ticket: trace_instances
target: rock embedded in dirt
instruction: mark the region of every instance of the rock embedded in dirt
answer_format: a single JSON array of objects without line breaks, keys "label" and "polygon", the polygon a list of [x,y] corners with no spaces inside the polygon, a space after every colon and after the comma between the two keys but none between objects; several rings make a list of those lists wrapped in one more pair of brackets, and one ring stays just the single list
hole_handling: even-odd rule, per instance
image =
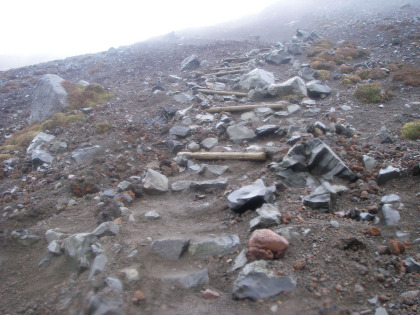
[{"label": "rock embedded in dirt", "polygon": [[293,58],[293,57],[288,54],[289,53],[284,50],[280,49],[278,50],[274,50],[268,53],[263,55],[264,60],[268,63],[271,64],[275,64],[277,65],[289,63]]},{"label": "rock embedded in dirt", "polygon": [[148,169],[147,173],[143,181],[143,187],[147,193],[152,194],[160,194],[169,191],[169,182],[167,177],[151,169]]},{"label": "rock embedded in dirt", "polygon": [[265,136],[276,132],[279,128],[279,126],[275,125],[266,125],[256,128],[256,135],[259,137]]},{"label": "rock embedded in dirt", "polygon": [[285,253],[289,246],[289,242],[283,237],[270,230],[266,229],[260,229],[253,232],[248,243],[248,249],[246,255],[249,262],[257,260],[268,260],[277,259],[283,257]]},{"label": "rock embedded in dirt", "polygon": [[170,238],[164,239],[153,241],[151,245],[152,250],[161,256],[168,259],[175,260],[179,259],[182,255],[187,249],[190,241],[189,239],[181,238]]},{"label": "rock embedded in dirt", "polygon": [[401,203],[401,199],[398,195],[394,194],[390,194],[382,197],[380,202],[383,204],[399,204]]},{"label": "rock embedded in dirt", "polygon": [[36,169],[40,166],[42,166],[45,162],[46,164],[50,164],[54,161],[54,157],[49,153],[43,150],[37,149],[35,150],[33,150],[31,156],[31,160],[33,168]]},{"label": "rock embedded in dirt", "polygon": [[279,96],[279,97],[291,95],[295,95],[298,97],[302,98],[307,96],[307,89],[305,83],[300,77],[296,76],[282,83],[276,84],[278,83],[273,83],[268,86],[268,93],[273,96]]},{"label": "rock embedded in dirt", "polygon": [[58,232],[51,229],[46,231],[45,236],[46,239],[48,244],[55,240],[62,240],[69,236],[70,235],[68,235],[64,233]]},{"label": "rock embedded in dirt", "polygon": [[83,163],[91,159],[96,156],[100,149],[100,147],[99,145],[95,145],[97,146],[83,148],[76,150],[73,152],[71,154],[72,159],[73,159],[78,163]]},{"label": "rock embedded in dirt", "polygon": [[198,240],[190,241],[189,249],[188,250],[189,254],[195,257],[201,258],[205,258],[219,255],[228,253],[240,245],[240,241],[238,235],[234,235],[230,236],[224,236],[204,239]]},{"label": "rock embedded in dirt", "polygon": [[105,284],[110,288],[119,292],[122,292],[123,290],[123,286],[120,280],[116,278],[111,277],[107,277],[105,280]]},{"label": "rock embedded in dirt", "polygon": [[256,261],[246,265],[242,271],[239,274],[233,285],[232,295],[236,299],[243,299],[248,298],[255,301],[277,295],[282,292],[288,292],[296,289],[296,280],[291,276],[281,276],[269,269],[269,263],[265,261]]},{"label": "rock embedded in dirt", "polygon": [[385,220],[385,224],[388,226],[393,226],[398,224],[401,218],[399,211],[394,209],[392,204],[384,204],[382,207],[382,214]]},{"label": "rock embedded in dirt", "polygon": [[363,164],[365,169],[369,171],[370,171],[375,168],[377,168],[378,164],[379,164],[374,158],[367,155],[363,155]]},{"label": "rock embedded in dirt", "polygon": [[144,216],[146,219],[155,220],[159,219],[160,217],[159,213],[155,211],[148,211]]},{"label": "rock embedded in dirt", "polygon": [[203,298],[208,299],[214,299],[219,297],[221,295],[217,292],[209,289],[206,289],[203,293],[203,295],[202,293]]},{"label": "rock embedded in dirt", "polygon": [[109,221],[107,222],[102,223],[91,233],[94,235],[100,238],[100,237],[107,236],[113,236],[118,235],[119,231],[119,226],[118,224],[114,222]]},{"label": "rock embedded in dirt", "polygon": [[15,230],[11,232],[11,235],[12,239],[21,244],[25,246],[29,246],[39,241],[40,239],[41,238],[37,236],[32,234],[27,230]]},{"label": "rock embedded in dirt", "polygon": [[383,185],[387,183],[389,181],[395,179],[400,178],[402,173],[400,169],[392,167],[393,166],[388,166],[387,168],[383,169],[380,170],[378,175],[377,180],[378,185]]},{"label": "rock embedded in dirt", "polygon": [[97,241],[97,237],[90,233],[80,233],[78,234],[74,234],[65,239],[63,243],[63,246],[65,250],[65,256],[71,270],[76,272],[80,272],[85,269],[89,268],[94,256],[91,246],[93,244]]},{"label": "rock embedded in dirt", "polygon": [[416,260],[411,257],[407,257],[404,262],[404,267],[406,268],[406,272],[409,273],[420,273],[420,264]]},{"label": "rock embedded in dirt", "polygon": [[313,209],[322,209],[326,211],[330,211],[329,210],[334,208],[336,203],[337,195],[323,185],[322,185],[318,187],[311,193],[311,194],[305,197],[304,196],[303,203],[304,205],[309,207]]},{"label": "rock embedded in dirt", "polygon": [[200,144],[203,148],[207,150],[211,150],[211,149],[219,144],[219,142],[217,138],[216,138],[210,137],[212,138],[207,138],[200,143]]},{"label": "rock embedded in dirt", "polygon": [[63,251],[61,247],[61,244],[59,243],[55,240],[53,240],[53,241],[49,243],[48,248],[47,246],[48,251],[56,255],[61,255]]},{"label": "rock embedded in dirt", "polygon": [[199,66],[200,68],[200,61],[197,55],[195,54],[193,54],[183,60],[181,64],[181,71],[185,71],[197,69]]},{"label": "rock embedded in dirt", "polygon": [[47,74],[42,76],[35,86],[30,97],[30,112],[29,123],[41,122],[44,121],[53,115],[62,111],[69,106],[68,95],[61,83],[65,80],[54,74]]},{"label": "rock embedded in dirt", "polygon": [[406,304],[407,305],[414,305],[416,304],[416,300],[419,296],[420,294],[420,290],[410,290],[412,291],[408,291],[401,294],[400,296],[402,303]]},{"label": "rock embedded in dirt", "polygon": [[255,218],[250,221],[250,231],[253,231],[257,229],[267,228],[273,226],[280,224],[281,213],[280,212],[277,206],[276,206],[272,204],[268,204],[266,203],[256,210],[258,217]]},{"label": "rock embedded in dirt", "polygon": [[89,275],[88,279],[90,280],[96,275],[103,272],[108,261],[107,257],[103,254],[98,254],[93,261]]},{"label": "rock embedded in dirt", "polygon": [[257,88],[261,88],[269,84],[274,83],[275,79],[273,73],[266,71],[262,69],[257,68],[242,76],[240,80],[239,85],[244,89],[248,90]]},{"label": "rock embedded in dirt", "polygon": [[331,88],[328,87],[328,86],[320,84],[320,81],[316,80],[306,83],[306,85],[307,91],[309,96],[315,97],[319,97],[323,98],[331,93]]},{"label": "rock embedded in dirt", "polygon": [[42,149],[42,148],[45,144],[50,143],[55,139],[55,136],[48,134],[47,134],[43,132],[39,132],[31,142],[26,151],[27,154],[31,154],[33,150]]},{"label": "rock embedded in dirt", "polygon": [[194,289],[207,284],[209,283],[209,277],[207,269],[204,269],[199,271],[193,272],[184,272],[172,275],[168,275],[163,277],[163,280],[171,281],[176,283],[182,287],[186,289]]},{"label": "rock embedded in dirt", "polygon": [[227,186],[229,181],[225,178],[219,178],[214,180],[200,181],[195,181],[191,182],[190,188],[197,191],[207,191],[220,190],[224,190]]},{"label": "rock embedded in dirt", "polygon": [[250,141],[255,139],[256,135],[253,130],[243,125],[239,124],[235,125],[234,125],[227,128],[227,133],[230,139],[233,143],[238,144],[242,143],[244,141]]},{"label": "rock embedded in dirt", "polygon": [[245,249],[241,251],[235,259],[234,262],[233,266],[230,269],[231,273],[232,272],[241,268],[247,264],[246,251]]},{"label": "rock embedded in dirt", "polygon": [[191,133],[191,128],[185,126],[175,125],[169,130],[169,134],[172,135],[182,138],[184,138],[188,137]]}]

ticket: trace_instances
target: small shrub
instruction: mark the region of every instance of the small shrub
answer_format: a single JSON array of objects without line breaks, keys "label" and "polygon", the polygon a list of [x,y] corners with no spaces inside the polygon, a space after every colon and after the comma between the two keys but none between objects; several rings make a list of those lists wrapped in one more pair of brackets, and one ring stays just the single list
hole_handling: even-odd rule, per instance
[{"label": "small shrub", "polygon": [[57,127],[65,127],[77,122],[83,120],[84,116],[82,113],[72,114],[56,113],[58,114],[54,114],[51,118],[46,121],[42,123],[41,130],[44,131],[49,130],[53,130]]},{"label": "small shrub", "polygon": [[330,70],[334,68],[335,66],[334,62],[328,61],[321,61],[317,60],[310,63],[311,67],[316,70]]},{"label": "small shrub", "polygon": [[343,74],[347,74],[352,73],[355,69],[356,68],[352,65],[341,65],[339,71]]},{"label": "small shrub", "polygon": [[358,99],[364,103],[378,103],[383,101],[383,96],[381,88],[378,83],[369,83],[371,84],[360,85],[356,90],[354,94]]},{"label": "small shrub", "polygon": [[360,77],[356,75],[346,75],[348,76],[344,76],[341,80],[340,83],[344,85],[354,84],[359,83],[362,81]]},{"label": "small shrub", "polygon": [[416,87],[420,86],[420,67],[415,67],[409,64],[405,64],[399,66],[397,71],[393,73],[392,79],[396,81],[402,81],[406,84],[411,86]]},{"label": "small shrub", "polygon": [[326,70],[317,70],[317,76],[319,80],[324,81],[329,79],[330,77],[330,72]]},{"label": "small shrub", "polygon": [[110,130],[111,126],[109,122],[105,122],[101,123],[98,123],[95,125],[95,129],[97,134],[101,134],[105,133]]},{"label": "small shrub", "polygon": [[3,94],[11,92],[20,88],[23,86],[23,82],[14,80],[6,82],[3,86],[2,86],[0,90],[0,94]]},{"label": "small shrub", "polygon": [[341,41],[340,48],[356,48],[357,46],[358,45],[354,42],[348,41],[347,40],[342,42]]},{"label": "small shrub", "polygon": [[15,145],[2,145],[4,146],[0,146],[0,153],[11,152],[15,151],[19,151],[19,147]]},{"label": "small shrub", "polygon": [[379,68],[374,68],[370,69],[359,70],[354,73],[360,77],[360,78],[364,80],[371,79],[373,80],[382,79],[386,77],[387,77],[387,72]]},{"label": "small shrub", "polygon": [[323,48],[329,50],[327,49],[331,49],[335,46],[334,45],[330,40],[326,39],[320,39],[318,40],[312,44],[312,46],[317,47]]},{"label": "small shrub", "polygon": [[12,158],[12,155],[10,154],[0,154],[0,162],[2,162],[11,158]]},{"label": "small shrub", "polygon": [[14,149],[17,150],[25,149],[30,143],[33,139],[40,131],[40,124],[34,124],[29,126],[28,126],[21,130],[14,133],[10,138],[5,141],[5,146],[14,146]]},{"label": "small shrub", "polygon": [[420,139],[420,120],[417,120],[417,121],[405,124],[402,128],[401,131],[401,135],[406,139],[411,140],[415,140]]},{"label": "small shrub", "polygon": [[113,94],[106,91],[101,85],[94,83],[84,86],[67,81],[63,81],[62,84],[68,94],[69,104],[69,109],[79,109],[88,107],[92,107],[98,104],[102,104],[110,100],[113,96]]}]

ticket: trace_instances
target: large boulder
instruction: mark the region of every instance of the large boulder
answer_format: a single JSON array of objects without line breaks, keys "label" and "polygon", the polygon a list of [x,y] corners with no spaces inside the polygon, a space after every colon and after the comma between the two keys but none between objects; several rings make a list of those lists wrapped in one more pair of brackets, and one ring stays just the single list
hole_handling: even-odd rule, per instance
[{"label": "large boulder", "polygon": [[328,86],[320,84],[321,83],[317,80],[313,80],[315,81],[308,82],[306,85],[307,90],[309,95],[313,97],[320,97],[322,98],[329,95],[331,93],[331,89]]},{"label": "large boulder", "polygon": [[200,65],[200,61],[197,55],[193,54],[182,61],[181,66],[181,71],[193,70],[199,67]]},{"label": "large boulder", "polygon": [[43,132],[39,132],[31,142],[27,149],[27,154],[29,154],[33,151],[37,149],[41,149],[44,144],[49,143],[56,138],[55,137],[55,136],[47,134]]},{"label": "large boulder", "polygon": [[167,192],[169,189],[169,183],[168,179],[165,175],[161,174],[158,172],[151,169],[148,169],[146,176],[143,181],[143,188],[144,188],[146,192],[154,194]]},{"label": "large boulder", "polygon": [[273,73],[269,72],[266,71],[262,69],[257,68],[242,76],[239,85],[244,89],[250,90],[249,89],[261,88],[269,84],[274,83],[275,79]]},{"label": "large boulder", "polygon": [[90,233],[80,233],[72,235],[65,239],[63,244],[65,251],[65,257],[69,264],[70,268],[74,271],[79,272],[85,269],[89,268],[94,256],[91,246],[93,244],[97,241],[97,237]]},{"label": "large boulder", "polygon": [[282,96],[295,95],[302,98],[307,96],[307,89],[305,83],[302,78],[296,76],[284,82],[279,84],[273,83],[268,86],[268,94],[272,95],[273,96]]},{"label": "large boulder", "polygon": [[55,74],[47,74],[42,76],[33,89],[30,100],[30,111],[29,123],[42,122],[49,118],[54,114],[62,111],[69,106],[68,95],[61,83],[65,80]]}]

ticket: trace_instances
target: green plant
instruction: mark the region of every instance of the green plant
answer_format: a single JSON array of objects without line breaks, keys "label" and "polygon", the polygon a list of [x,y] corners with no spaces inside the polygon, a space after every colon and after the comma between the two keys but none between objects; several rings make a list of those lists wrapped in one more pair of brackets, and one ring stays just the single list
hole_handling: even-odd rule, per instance
[{"label": "green plant", "polygon": [[105,90],[100,84],[94,83],[85,86],[67,81],[63,81],[62,84],[68,94],[69,104],[69,109],[79,109],[88,107],[92,107],[98,104],[102,104],[110,100],[114,95]]},{"label": "green plant", "polygon": [[382,79],[386,77],[387,77],[387,72],[383,70],[380,68],[374,68],[370,69],[359,70],[354,73],[360,77],[360,78],[364,80],[371,79],[373,80]]},{"label": "green plant", "polygon": [[84,116],[82,113],[70,114],[60,113],[56,113],[58,114],[54,114],[51,118],[41,124],[41,131],[52,130],[57,127],[64,127],[69,126],[69,125],[83,120]]},{"label": "green plant", "polygon": [[343,77],[340,82],[341,84],[346,85],[352,84],[359,83],[362,81],[360,77],[356,75],[347,75]]},{"label": "green plant", "polygon": [[330,70],[334,68],[335,66],[334,62],[328,61],[321,61],[317,60],[310,63],[311,67],[316,70]]},{"label": "green plant", "polygon": [[322,80],[323,81],[324,81],[330,78],[330,72],[326,70],[317,70],[317,75],[318,79]]},{"label": "green plant", "polygon": [[101,134],[105,133],[110,130],[111,126],[109,122],[101,122],[103,123],[98,123],[95,125],[95,129],[97,134]]},{"label": "green plant", "polygon": [[405,139],[414,140],[420,139],[420,120],[417,120],[417,121],[409,123],[407,123],[403,126],[401,130],[401,134]]},{"label": "green plant", "polygon": [[339,71],[340,69],[340,73],[344,74],[348,74],[353,72],[355,69],[356,68],[352,65],[343,65],[345,64],[341,65]]},{"label": "green plant", "polygon": [[384,95],[382,94],[382,90],[378,83],[372,83],[368,84],[360,85],[356,90],[354,94],[356,98],[357,98],[364,103],[378,103],[383,101],[384,99]]}]

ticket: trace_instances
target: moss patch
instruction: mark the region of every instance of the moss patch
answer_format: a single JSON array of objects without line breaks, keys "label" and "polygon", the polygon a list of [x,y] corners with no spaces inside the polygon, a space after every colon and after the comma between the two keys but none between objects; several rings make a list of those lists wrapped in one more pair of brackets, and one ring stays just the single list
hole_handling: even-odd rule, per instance
[{"label": "moss patch", "polygon": [[111,127],[110,123],[108,122],[101,122],[103,123],[98,123],[95,125],[95,129],[97,134],[103,134],[109,131]]},{"label": "moss patch", "polygon": [[420,120],[417,120],[417,121],[405,124],[402,128],[401,130],[401,134],[405,139],[414,140],[420,139]]},{"label": "moss patch", "polygon": [[371,84],[367,84],[359,86],[354,93],[355,97],[364,103],[378,103],[383,101],[384,99],[382,92],[382,90],[378,83],[369,83]]},{"label": "moss patch", "polygon": [[317,70],[317,75],[318,79],[324,81],[329,79],[330,77],[330,72],[326,70]]},{"label": "moss patch", "polygon": [[339,71],[343,74],[347,74],[351,73],[355,71],[355,67],[352,65],[341,65]]},{"label": "moss patch", "polygon": [[51,118],[46,121],[42,123],[40,131],[52,130],[57,127],[66,127],[72,124],[83,120],[84,116],[82,113],[70,114],[69,112],[68,114],[62,113],[56,113],[58,114],[54,114]]},{"label": "moss patch", "polygon": [[415,87],[416,87],[420,86],[420,67],[414,67],[413,65],[407,64],[400,64],[402,65],[395,66],[394,69],[396,70],[392,76],[392,79],[396,81],[401,81],[408,85]]},{"label": "moss patch", "polygon": [[355,74],[359,76],[361,79],[365,80],[370,79],[375,80],[382,79],[386,77],[387,77],[387,72],[383,70],[380,68],[374,68],[370,69],[358,70]]},{"label": "moss patch", "polygon": [[362,81],[360,77],[356,75],[346,75],[348,76],[344,76],[341,80],[340,83],[344,85],[354,84],[359,83]]},{"label": "moss patch", "polygon": [[63,81],[62,84],[68,94],[69,104],[69,110],[91,107],[98,104],[102,104],[110,100],[114,95],[105,90],[101,85],[94,83],[85,86],[67,81]]}]

